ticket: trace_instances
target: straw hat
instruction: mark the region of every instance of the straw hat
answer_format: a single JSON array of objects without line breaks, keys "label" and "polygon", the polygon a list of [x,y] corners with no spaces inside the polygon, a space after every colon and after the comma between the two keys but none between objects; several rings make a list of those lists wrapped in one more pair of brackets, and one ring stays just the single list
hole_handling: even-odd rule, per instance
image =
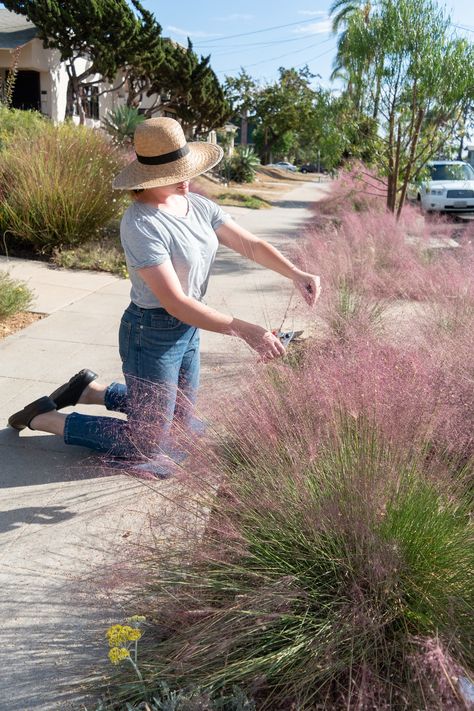
[{"label": "straw hat", "polygon": [[215,144],[200,142],[187,143],[181,126],[175,119],[160,117],[146,120],[137,126],[134,136],[134,145],[137,158],[124,168],[113,182],[113,187],[117,189],[135,189],[156,187],[178,183],[192,178],[207,171],[219,162],[223,156],[223,150]]}]

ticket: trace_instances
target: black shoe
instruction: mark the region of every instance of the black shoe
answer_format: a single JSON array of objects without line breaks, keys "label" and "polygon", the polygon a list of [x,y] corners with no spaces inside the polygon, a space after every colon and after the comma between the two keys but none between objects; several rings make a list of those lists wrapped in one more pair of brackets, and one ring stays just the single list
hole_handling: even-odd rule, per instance
[{"label": "black shoe", "polygon": [[33,418],[44,413],[56,410],[56,404],[49,396],[44,396],[27,405],[20,411],[12,415],[8,420],[10,426],[18,430],[22,430],[28,427],[31,429],[30,424]]},{"label": "black shoe", "polygon": [[99,376],[96,373],[88,369],[84,369],[71,377],[69,381],[58,388],[48,396],[56,403],[56,409],[59,410],[68,406],[76,405],[82,393],[89,384]]}]

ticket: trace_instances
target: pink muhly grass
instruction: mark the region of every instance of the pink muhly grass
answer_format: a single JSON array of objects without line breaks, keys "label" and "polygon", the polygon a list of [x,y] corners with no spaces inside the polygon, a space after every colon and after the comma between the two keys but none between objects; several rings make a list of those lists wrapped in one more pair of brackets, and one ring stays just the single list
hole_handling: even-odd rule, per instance
[{"label": "pink muhly grass", "polygon": [[[352,699],[347,708],[368,708],[375,693],[382,708],[395,698],[394,708],[414,708],[420,688],[410,689],[414,679],[404,663],[412,650],[411,635],[438,630],[443,637],[460,639],[457,646],[465,650],[468,621],[466,594],[470,567],[465,495],[448,463],[430,458],[428,444],[437,421],[435,396],[431,388],[432,364],[415,351],[403,353],[384,343],[354,340],[349,343],[336,341],[309,348],[298,370],[277,364],[249,386],[233,410],[228,400],[223,423],[226,433],[210,457],[203,447],[194,452],[193,466],[180,477],[176,501],[191,508],[205,504],[210,514],[201,540],[196,541],[195,530],[179,551],[155,551],[146,596],[156,596],[151,617],[156,621],[156,638],[144,666],[150,684],[160,678],[175,684],[196,683],[215,690],[238,683],[255,692],[263,708],[287,708],[295,701],[300,709],[311,709],[327,700],[328,708],[339,708],[337,698]],[[370,691],[366,681],[373,673],[381,682]],[[358,693],[351,687],[355,679],[359,685]]]},{"label": "pink muhly grass", "polygon": [[459,683],[462,677],[469,677],[459,663],[455,661],[446,647],[438,638],[429,637],[427,638],[413,638],[414,645],[413,652],[408,661],[414,671],[414,676],[422,689],[425,702],[427,708],[439,706],[445,711],[465,711],[470,708],[469,702],[463,697]]},{"label": "pink muhly grass", "polygon": [[409,244],[406,239],[406,226],[389,213],[369,212],[360,214],[347,211],[342,215],[337,225],[328,226],[323,230],[316,228],[307,230],[302,258],[307,269],[321,275],[322,282],[326,287],[337,288],[342,281],[355,291],[368,297],[388,299],[399,298],[417,298],[423,290],[424,263],[422,258],[423,244],[426,238],[421,235],[419,244]]},{"label": "pink muhly grass", "polygon": [[337,180],[333,182],[329,196],[315,204],[314,208],[316,215],[323,215],[336,216],[348,210],[356,212],[378,211],[385,212],[386,194],[386,181],[360,163],[354,163],[351,169],[342,171]]}]

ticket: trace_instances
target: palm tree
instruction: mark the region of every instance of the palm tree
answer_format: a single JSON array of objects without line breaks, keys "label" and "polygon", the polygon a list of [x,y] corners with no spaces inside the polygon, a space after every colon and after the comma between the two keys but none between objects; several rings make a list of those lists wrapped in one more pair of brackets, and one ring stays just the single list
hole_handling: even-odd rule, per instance
[{"label": "palm tree", "polygon": [[361,10],[365,19],[366,24],[368,24],[371,8],[370,0],[334,0],[330,8],[329,14],[333,17],[332,29],[334,34],[337,34],[343,25],[347,25],[350,20],[356,13],[358,14]]},{"label": "palm tree", "polygon": [[377,117],[379,100],[379,74],[380,58],[376,56],[376,49],[371,42],[370,32],[371,14],[375,4],[368,0],[334,0],[330,9],[330,14],[333,18],[332,28],[335,34],[339,33],[336,56],[333,66],[332,79],[346,75],[346,91],[352,99],[357,112],[362,111],[364,90],[363,79],[364,75],[375,60],[376,87],[373,103],[373,117]]}]

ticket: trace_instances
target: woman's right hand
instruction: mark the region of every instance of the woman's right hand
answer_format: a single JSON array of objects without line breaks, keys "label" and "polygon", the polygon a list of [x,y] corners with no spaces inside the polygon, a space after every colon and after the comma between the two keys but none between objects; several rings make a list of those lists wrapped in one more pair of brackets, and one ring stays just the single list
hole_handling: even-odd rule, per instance
[{"label": "woman's right hand", "polygon": [[262,360],[267,361],[282,356],[285,352],[285,348],[279,339],[272,333],[257,325],[245,322],[241,322],[238,331],[238,335],[254,350],[259,354]]}]

